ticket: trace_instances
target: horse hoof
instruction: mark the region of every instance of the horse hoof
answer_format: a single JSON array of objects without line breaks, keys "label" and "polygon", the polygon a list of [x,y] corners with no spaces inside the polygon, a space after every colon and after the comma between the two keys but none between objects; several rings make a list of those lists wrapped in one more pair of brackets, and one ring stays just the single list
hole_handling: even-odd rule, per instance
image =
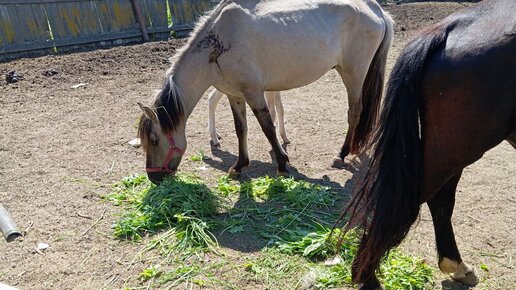
[{"label": "horse hoof", "polygon": [[239,178],[241,174],[241,171],[236,170],[235,168],[231,167],[228,171],[228,176],[233,179]]},{"label": "horse hoof", "polygon": [[220,148],[220,142],[217,140],[210,140],[210,144],[213,148],[214,147]]},{"label": "horse hoof", "polygon": [[461,277],[457,277],[457,275],[452,275],[452,279],[468,286],[474,286],[478,284],[479,280],[477,276],[473,270],[472,270],[468,272],[460,276],[463,276]]},{"label": "horse hoof", "polygon": [[331,167],[341,169],[346,168],[346,164],[344,160],[339,157],[334,157],[330,165]]},{"label": "horse hoof", "polygon": [[386,290],[386,288],[382,285],[380,284],[379,286],[372,288],[371,287],[366,285],[362,285],[359,289],[360,290]]},{"label": "horse hoof", "polygon": [[289,176],[290,178],[290,173],[287,171],[282,171],[278,170],[277,172],[277,176],[280,177],[280,176],[288,178]]}]

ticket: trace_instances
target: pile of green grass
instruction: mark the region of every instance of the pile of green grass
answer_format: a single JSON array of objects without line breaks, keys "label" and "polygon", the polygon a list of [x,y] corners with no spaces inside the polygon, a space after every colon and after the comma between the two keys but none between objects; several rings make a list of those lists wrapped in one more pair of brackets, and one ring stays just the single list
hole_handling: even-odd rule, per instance
[{"label": "pile of green grass", "polygon": [[[115,185],[113,192],[106,196],[107,200],[124,207],[124,211],[114,225],[114,234],[117,238],[138,241],[149,234],[153,237],[144,243],[144,251],[156,250],[162,255],[162,263],[170,265],[169,271],[151,265],[142,271],[141,280],[150,280],[154,286],[187,283],[203,286],[232,288],[244,283],[252,283],[270,288],[306,284],[306,275],[313,272],[311,286],[322,288],[351,285],[350,265],[357,251],[358,233],[355,229],[347,233],[341,247],[337,249],[337,240],[340,234],[337,229],[331,234],[332,225],[345,201],[339,194],[327,187],[291,178],[272,178],[267,176],[245,181],[236,181],[225,176],[218,178],[216,187],[210,190],[199,178],[188,175],[180,175],[173,179],[167,179],[158,186],[152,185],[144,175],[128,177]],[[433,270],[420,259],[405,255],[395,249],[383,262],[380,277],[387,289],[426,289],[432,282]],[[217,238],[211,232],[237,239],[241,234],[264,246],[258,255],[236,263],[232,260],[226,260],[226,250],[218,246]],[[199,252],[213,253],[217,256],[210,262],[195,258]],[[341,257],[336,265],[326,266],[321,262],[336,256]],[[223,275],[220,268],[227,268]]]},{"label": "pile of green grass", "polygon": [[[229,192],[234,195],[238,193],[253,199],[268,203],[268,206],[233,209],[234,212],[251,212],[255,220],[264,220],[268,223],[257,227],[252,224],[248,224],[242,227],[251,229],[268,239],[268,247],[277,249],[279,253],[291,256],[295,255],[306,258],[308,263],[312,263],[312,268],[317,270],[318,276],[314,285],[318,288],[335,287],[345,284],[351,285],[351,264],[357,252],[359,241],[359,230],[351,230],[344,236],[342,245],[337,250],[337,242],[340,236],[340,232],[337,228],[332,232],[332,223],[338,216],[335,206],[344,202],[339,196],[328,187],[312,184],[305,181],[282,177],[272,178],[266,176],[245,182],[239,185],[227,178],[219,179],[217,191],[222,192]],[[408,256],[395,248],[382,262],[379,278],[388,289],[427,289],[428,285],[433,284],[433,269],[420,258]],[[339,256],[340,261],[337,265],[323,266],[316,262],[333,258]],[[342,207],[338,206],[337,211]]]},{"label": "pile of green grass", "polygon": [[185,251],[191,249],[216,248],[216,240],[209,231],[209,224],[203,220],[216,214],[220,205],[221,200],[206,186],[196,177],[188,175],[180,175],[175,178],[167,178],[158,186],[153,185],[144,175],[135,175],[124,179],[115,185],[113,192],[107,195],[106,199],[117,205],[124,206],[125,210],[114,224],[114,234],[117,238],[138,241],[145,235],[156,235],[146,248],[150,249],[157,248],[164,253],[170,253],[174,251]]}]

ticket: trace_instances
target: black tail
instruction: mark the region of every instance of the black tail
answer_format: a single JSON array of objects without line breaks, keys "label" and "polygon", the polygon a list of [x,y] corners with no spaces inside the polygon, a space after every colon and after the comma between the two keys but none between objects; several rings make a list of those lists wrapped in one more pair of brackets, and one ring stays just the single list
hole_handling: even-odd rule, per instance
[{"label": "black tail", "polygon": [[358,154],[363,147],[372,132],[377,119],[379,109],[383,92],[384,79],[385,75],[385,69],[389,50],[393,36],[393,27],[394,23],[392,19],[388,14],[384,13],[385,32],[384,37],[372,60],[365,78],[362,88],[361,102],[362,106],[358,123],[353,133],[350,151],[353,154]]},{"label": "black tail", "polygon": [[405,47],[397,61],[390,77],[384,106],[381,113],[379,126],[375,132],[370,143],[374,151],[369,169],[363,182],[343,214],[350,214],[349,225],[362,225],[365,229],[353,267],[353,281],[359,283],[370,279],[379,265],[381,258],[392,248],[400,244],[419,214],[421,189],[423,176],[422,165],[423,161],[420,119],[422,112],[421,80],[425,64],[430,55],[444,45],[449,30],[445,26],[439,25],[425,31]]}]

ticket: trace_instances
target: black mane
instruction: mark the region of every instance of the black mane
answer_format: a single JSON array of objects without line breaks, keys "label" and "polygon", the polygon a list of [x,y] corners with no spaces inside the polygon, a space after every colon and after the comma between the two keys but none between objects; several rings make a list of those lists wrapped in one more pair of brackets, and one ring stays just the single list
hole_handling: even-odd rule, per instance
[{"label": "black mane", "polygon": [[[161,128],[164,134],[170,133],[176,130],[177,126],[184,120],[185,112],[184,113],[183,97],[182,93],[173,81],[172,76],[168,76],[161,91],[156,98],[153,108],[157,114]],[[142,146],[145,150],[147,147],[149,136],[152,130],[152,120],[148,118],[145,114],[142,114],[138,127],[138,135],[141,140]]]}]

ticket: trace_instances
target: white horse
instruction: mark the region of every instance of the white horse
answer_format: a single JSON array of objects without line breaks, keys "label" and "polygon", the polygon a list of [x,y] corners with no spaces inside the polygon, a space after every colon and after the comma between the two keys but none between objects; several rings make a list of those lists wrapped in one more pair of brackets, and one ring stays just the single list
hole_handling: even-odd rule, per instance
[{"label": "white horse", "polygon": [[[288,144],[291,142],[287,137],[285,128],[284,117],[284,110],[280,92],[274,92],[268,91],[263,93],[271,116],[272,122],[275,124],[276,112],[278,116],[278,123],[279,133],[282,138],[284,144]],[[208,94],[209,109],[208,130],[209,130],[211,139],[210,142],[212,146],[220,146],[220,137],[216,129],[215,120],[215,116],[216,108],[220,100],[224,95],[224,94],[215,88]]]},{"label": "white horse", "polygon": [[347,89],[349,104],[348,119],[349,127],[347,136],[338,156],[340,160],[350,153],[358,153],[375,123],[382,92],[386,60],[393,33],[393,21],[375,0],[263,0],[227,0],[221,2],[210,14],[200,20],[188,42],[175,56],[173,64],[167,72],[163,88],[151,108],[140,104],[143,113],[139,126],[139,133],[146,156],[146,170],[150,179],[155,182],[161,181],[163,177],[176,171],[187,145],[185,130],[187,119],[203,94],[212,85],[228,96],[234,118],[239,147],[238,160],[229,170],[229,174],[238,175],[249,163],[247,140],[246,103],[250,106],[273,149],[278,165],[278,174],[288,174],[287,167],[289,160],[275,133],[274,126],[264,96],[264,91],[281,91],[303,86],[312,83],[334,67],[338,71]]}]

